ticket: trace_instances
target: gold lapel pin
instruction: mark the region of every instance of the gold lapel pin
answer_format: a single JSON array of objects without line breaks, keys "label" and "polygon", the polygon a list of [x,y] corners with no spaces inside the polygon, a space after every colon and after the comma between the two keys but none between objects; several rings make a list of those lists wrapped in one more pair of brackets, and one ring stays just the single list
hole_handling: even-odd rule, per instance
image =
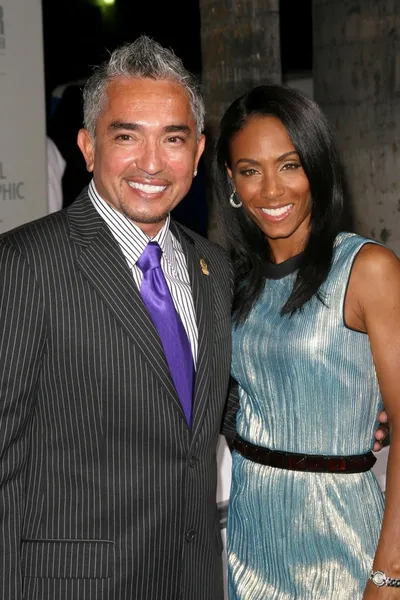
[{"label": "gold lapel pin", "polygon": [[205,275],[209,275],[208,265],[204,259],[200,259],[200,266],[203,274]]}]

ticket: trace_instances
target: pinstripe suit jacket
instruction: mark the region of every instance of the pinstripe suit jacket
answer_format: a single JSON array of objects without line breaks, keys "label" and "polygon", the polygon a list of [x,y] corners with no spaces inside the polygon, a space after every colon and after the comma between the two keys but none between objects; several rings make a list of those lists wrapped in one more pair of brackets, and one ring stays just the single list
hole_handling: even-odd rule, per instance
[{"label": "pinstripe suit jacket", "polygon": [[[85,192],[67,209],[3,235],[0,240],[0,596],[2,600],[132,600],[221,600],[222,592],[220,554],[222,549],[216,509],[216,445],[223,415],[229,378],[231,287],[230,265],[222,249],[180,226],[171,225],[186,254],[199,330],[199,346],[192,432],[188,428],[166,362],[159,337],[150,320],[119,247]],[[200,258],[206,261],[210,275],[201,273]]]}]

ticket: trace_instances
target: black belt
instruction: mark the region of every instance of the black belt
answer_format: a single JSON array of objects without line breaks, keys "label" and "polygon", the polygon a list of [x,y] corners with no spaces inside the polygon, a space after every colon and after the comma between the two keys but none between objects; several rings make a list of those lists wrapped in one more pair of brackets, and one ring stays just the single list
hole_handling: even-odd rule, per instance
[{"label": "black belt", "polygon": [[282,469],[311,472],[327,472],[350,473],[365,472],[371,469],[376,461],[376,459],[372,452],[360,455],[340,456],[334,456],[293,453],[281,451],[271,450],[267,448],[255,445],[237,436],[233,442],[233,448],[243,456],[252,461],[264,465]]}]

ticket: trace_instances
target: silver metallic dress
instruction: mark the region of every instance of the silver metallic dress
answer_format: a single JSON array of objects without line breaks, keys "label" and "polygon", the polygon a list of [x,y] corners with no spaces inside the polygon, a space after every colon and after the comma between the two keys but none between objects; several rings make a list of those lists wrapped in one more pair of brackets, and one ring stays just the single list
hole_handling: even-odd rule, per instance
[{"label": "silver metallic dress", "polygon": [[[336,240],[333,267],[322,289],[325,305],[314,298],[292,317],[280,315],[280,310],[290,294],[300,259],[296,256],[284,263],[269,266],[270,273],[263,293],[243,325],[233,330],[232,374],[239,384],[241,406],[237,420],[238,435],[252,443],[273,449],[299,453],[338,455],[362,454],[372,449],[378,414],[382,403],[367,335],[349,329],[344,323],[344,301],[354,258],[367,240],[353,234],[341,233]],[[283,470],[254,463],[234,451],[232,484],[228,521],[229,600],[356,600],[362,598],[379,536],[384,504],[383,496],[373,473],[313,473]]]}]

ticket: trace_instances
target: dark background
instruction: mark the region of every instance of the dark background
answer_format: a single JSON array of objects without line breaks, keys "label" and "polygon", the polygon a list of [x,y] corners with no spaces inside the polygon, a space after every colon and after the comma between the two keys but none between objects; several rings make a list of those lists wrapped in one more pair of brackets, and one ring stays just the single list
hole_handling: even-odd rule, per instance
[{"label": "dark background", "polygon": [[[200,75],[201,69],[200,13],[198,0],[184,0],[178,3],[173,0],[115,0],[115,4],[107,18],[100,8],[95,5],[96,0],[42,0],[43,12],[44,47],[47,114],[49,114],[51,92],[57,85],[85,77],[89,74],[92,66],[97,64],[107,57],[107,51],[122,43],[133,41],[141,32],[153,37],[163,45],[171,47],[181,58],[188,69]],[[310,70],[312,65],[312,51],[311,0],[280,0],[282,69],[284,73],[295,70]]]}]

